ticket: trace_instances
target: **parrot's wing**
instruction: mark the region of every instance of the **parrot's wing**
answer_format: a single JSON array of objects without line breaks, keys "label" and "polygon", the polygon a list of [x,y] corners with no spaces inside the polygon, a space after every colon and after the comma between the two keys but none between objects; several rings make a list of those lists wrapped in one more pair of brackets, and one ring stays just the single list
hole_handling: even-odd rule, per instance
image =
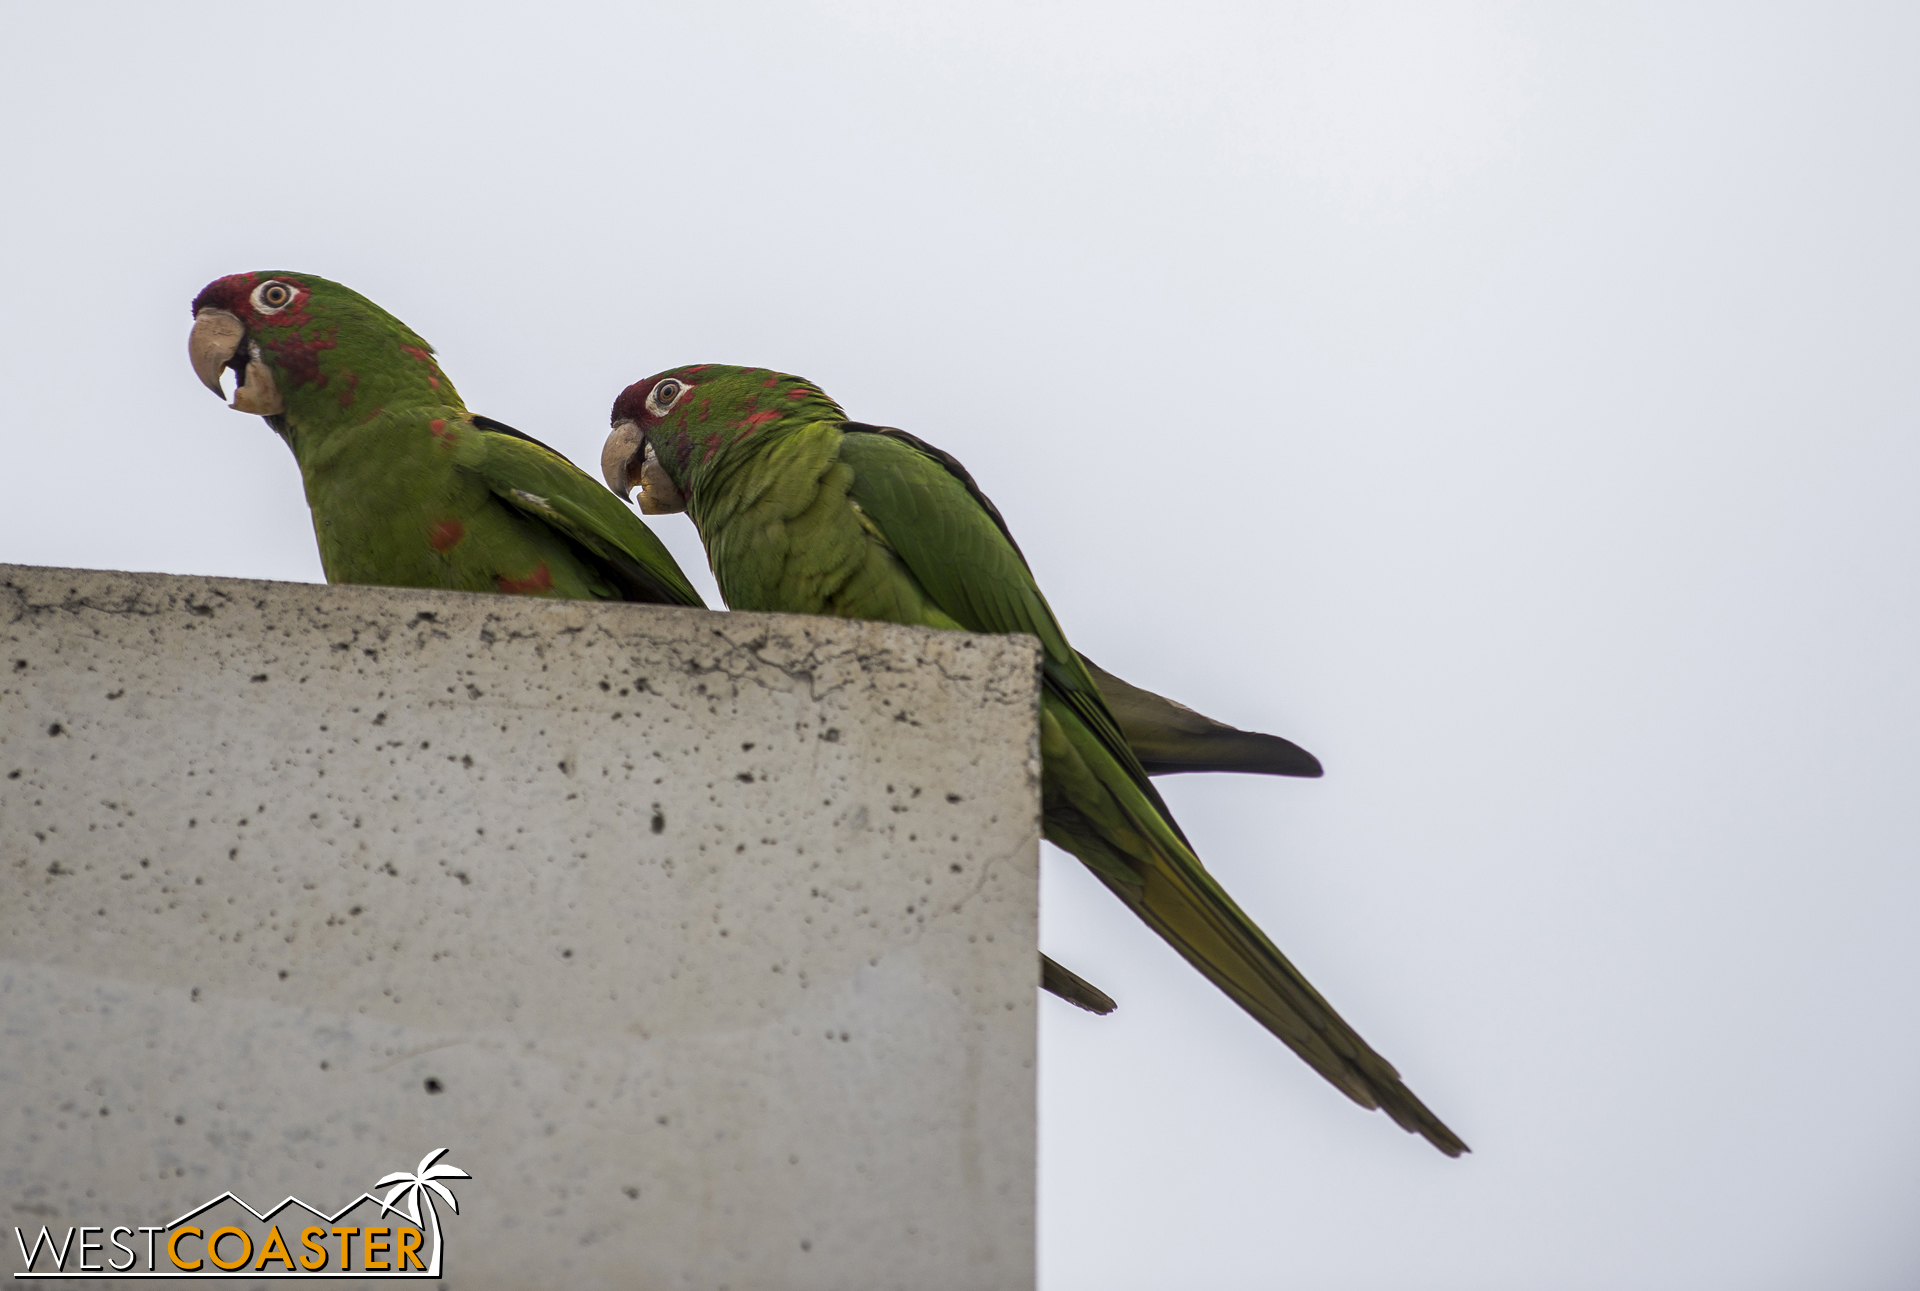
[{"label": "parrot's wing", "polygon": [[894,552],[939,607],[968,630],[990,633],[1027,633],[1040,639],[1045,682],[1078,716],[1169,822],[1173,819],[1126,740],[1091,675],[1066,638],[998,512],[956,460],[903,431],[848,422],[839,457],[856,472],[849,494],[878,528]]},{"label": "parrot's wing", "polygon": [[659,538],[607,489],[553,449],[534,438],[489,418],[473,417],[473,424],[484,433],[463,437],[459,459],[461,467],[476,472],[503,502],[556,531],[585,552],[625,600],[705,608],[702,600]]},{"label": "parrot's wing", "polygon": [[1047,837],[1079,857],[1156,932],[1321,1074],[1361,1106],[1384,1108],[1401,1127],[1421,1134],[1447,1155],[1460,1155],[1467,1146],[1407,1089],[1396,1071],[1349,1026],[1205,870],[1130,746],[1082,659],[1070,646],[1001,520],[953,460],[901,432],[849,422],[839,455],[856,475],[848,493],[936,605],[963,627],[982,632],[1033,634],[1044,648],[1041,738],[1047,788],[1043,816]]},{"label": "parrot's wing", "polygon": [[526,433],[497,420],[476,414],[470,416],[471,422],[481,430],[518,439],[543,449],[555,456],[567,460],[564,455],[544,442]]},{"label": "parrot's wing", "polygon": [[[1081,660],[1147,775],[1210,771],[1314,777],[1324,774],[1320,762],[1310,752],[1285,739],[1232,727],[1115,677],[1082,656]],[[873,434],[906,446],[943,468],[988,517],[1025,568],[1025,559],[1002,516],[958,459],[901,429],[846,422],[842,429],[857,434]]]},{"label": "parrot's wing", "polygon": [[842,423],[841,429],[849,433],[874,434],[910,447],[920,454],[941,466],[985,512],[1024,566],[1025,558],[1000,512],[979,487],[965,467],[950,454],[903,430],[854,422]]},{"label": "parrot's wing", "polygon": [[1109,673],[1082,654],[1081,659],[1100,690],[1125,737],[1149,775],[1215,771],[1319,778],[1324,772],[1319,760],[1305,749],[1280,737],[1244,730],[1219,722],[1183,705],[1133,685]]}]

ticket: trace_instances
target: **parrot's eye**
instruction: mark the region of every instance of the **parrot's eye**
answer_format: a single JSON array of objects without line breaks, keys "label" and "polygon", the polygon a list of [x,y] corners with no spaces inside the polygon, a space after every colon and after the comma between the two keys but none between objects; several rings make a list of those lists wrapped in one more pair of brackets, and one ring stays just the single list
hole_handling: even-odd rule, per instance
[{"label": "parrot's eye", "polygon": [[647,411],[656,416],[663,416],[669,411],[686,388],[680,381],[669,378],[657,384],[651,392],[647,401]]},{"label": "parrot's eye", "polygon": [[296,293],[293,287],[281,282],[271,280],[258,286],[251,295],[251,303],[257,312],[268,314],[276,313],[283,309],[294,300]]}]

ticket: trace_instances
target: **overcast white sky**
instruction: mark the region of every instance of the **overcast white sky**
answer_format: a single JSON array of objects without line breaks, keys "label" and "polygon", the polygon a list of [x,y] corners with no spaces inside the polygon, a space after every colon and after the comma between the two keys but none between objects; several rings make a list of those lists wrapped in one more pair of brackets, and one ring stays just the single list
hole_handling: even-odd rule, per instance
[{"label": "overcast white sky", "polygon": [[[594,463],[614,393],[641,375],[695,360],[770,365],[817,379],[858,419],[901,425],[959,455],[1003,509],[1076,643],[1112,670],[1231,721],[1296,737],[1327,761],[1323,783],[1185,777],[1167,793],[1203,857],[1325,992],[1477,1150],[1454,1163],[1343,1100],[1148,935],[1067,858],[1047,858],[1045,942],[1123,1001],[1105,1021],[1042,1001],[1041,1275],[1046,1291],[1207,1287],[1902,1291],[1920,1284],[1920,702],[1916,559],[1920,10],[1912,6],[883,4],[6,6],[0,9],[0,353],[7,488],[0,561],[319,580],[295,465],[260,421],[221,410],[186,367],[187,302],[213,276],[263,267],[308,270],[354,285],[431,338],[470,405]],[[689,524],[657,521],[687,568],[706,574]]]}]

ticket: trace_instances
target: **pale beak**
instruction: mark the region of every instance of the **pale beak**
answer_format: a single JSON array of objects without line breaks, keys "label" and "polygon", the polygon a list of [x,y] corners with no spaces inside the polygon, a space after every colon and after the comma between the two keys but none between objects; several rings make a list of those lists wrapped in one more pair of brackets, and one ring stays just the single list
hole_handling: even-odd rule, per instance
[{"label": "pale beak", "polygon": [[630,500],[631,491],[636,481],[630,477],[630,466],[642,457],[641,437],[636,423],[630,419],[624,419],[614,424],[611,433],[604,443],[601,458],[603,476],[609,488],[624,501]]},{"label": "pale beak", "polygon": [[221,373],[234,358],[245,338],[245,326],[233,313],[209,306],[197,312],[189,340],[190,359],[195,373],[206,387],[218,396],[225,398],[220,379]]},{"label": "pale beak", "polygon": [[628,500],[636,483],[642,492],[633,500],[644,515],[678,514],[686,509],[685,499],[659,462],[654,448],[630,418],[615,424],[603,447],[601,462],[604,477],[609,487],[624,500]]},{"label": "pale beak", "polygon": [[232,312],[208,306],[198,312],[189,339],[190,360],[197,376],[215,394],[224,397],[220,382],[221,371],[230,367],[239,375],[239,381],[230,405],[234,410],[266,416],[282,413],[285,407],[270,369],[261,358],[257,345],[249,345],[244,365],[239,358],[242,344],[247,341],[245,325]]}]

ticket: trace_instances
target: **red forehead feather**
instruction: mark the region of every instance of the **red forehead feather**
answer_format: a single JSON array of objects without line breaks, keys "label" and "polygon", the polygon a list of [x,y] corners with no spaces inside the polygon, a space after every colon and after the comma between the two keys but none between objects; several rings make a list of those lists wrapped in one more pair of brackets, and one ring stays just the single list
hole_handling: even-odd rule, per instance
[{"label": "red forehead feather", "polygon": [[223,277],[207,285],[192,302],[192,312],[196,314],[203,308],[214,307],[236,312],[245,306],[259,275],[254,272]]},{"label": "red forehead feather", "polygon": [[610,424],[625,420],[638,420],[642,414],[645,401],[653,385],[661,378],[653,377],[633,384],[624,389],[614,402],[610,416]]},{"label": "red forehead feather", "polygon": [[623,420],[640,420],[645,414],[645,404],[654,387],[660,382],[670,378],[685,381],[691,376],[709,368],[712,364],[696,364],[666,371],[628,386],[615,400],[610,417],[610,424]]},{"label": "red forehead feather", "polygon": [[[254,272],[226,276],[208,284],[193,301],[192,310],[196,315],[201,309],[209,307],[223,308],[241,317],[261,321],[254,313],[251,302],[252,292],[264,275]],[[296,297],[286,309],[273,316],[271,320],[275,325],[304,325],[308,320],[306,304],[310,294],[307,284],[294,276],[279,274],[274,279],[295,289]]]}]

